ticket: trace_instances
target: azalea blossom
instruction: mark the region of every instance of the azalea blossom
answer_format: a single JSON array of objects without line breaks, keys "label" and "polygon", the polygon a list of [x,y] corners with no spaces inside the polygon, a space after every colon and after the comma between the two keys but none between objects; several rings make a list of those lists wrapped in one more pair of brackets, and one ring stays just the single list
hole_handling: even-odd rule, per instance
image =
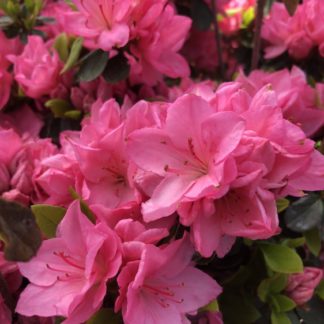
[{"label": "azalea blossom", "polygon": [[[173,214],[181,201],[194,201],[204,197],[221,197],[228,189],[228,183],[236,177],[236,167],[230,156],[231,152],[235,149],[239,142],[244,129],[244,122],[232,112],[214,113],[211,107],[203,99],[193,95],[186,95],[169,106],[165,125],[162,129],[146,128],[130,133],[128,150],[133,160],[141,169],[159,175],[164,178],[155,189],[151,198],[143,204],[143,215],[145,220],[150,221]],[[187,125],[192,125],[189,129]]]},{"label": "azalea blossom", "polygon": [[107,289],[106,285],[108,280],[116,275],[121,264],[120,240],[113,231],[103,223],[93,225],[81,211],[79,202],[75,201],[70,206],[58,229],[57,237],[44,241],[36,257],[29,262],[19,264],[20,271],[31,282],[21,294],[16,309],[18,313],[28,316],[38,315],[46,317],[53,316],[61,316],[66,317],[65,323],[79,323],[85,321],[100,308]]},{"label": "azalea blossom", "polygon": [[219,285],[207,275],[194,267],[191,263],[191,258],[193,253],[193,249],[187,237],[160,248],[153,245],[146,245],[138,261],[129,262],[123,269],[117,279],[120,289],[120,295],[117,300],[115,306],[116,310],[122,309],[124,322],[127,324],[148,323],[164,324],[166,320],[171,323],[180,324],[185,318],[186,313],[196,313],[199,307],[206,305],[218,296],[222,291]]},{"label": "azalea blossom", "polygon": [[36,99],[44,95],[48,95],[58,84],[59,73],[62,66],[61,65],[58,54],[54,51],[50,52],[47,45],[44,42],[39,36],[29,36],[27,45],[24,48],[23,52],[19,55],[8,55],[7,58],[14,63],[14,73],[15,79],[22,88],[25,93],[29,96]]},{"label": "azalea blossom", "polygon": [[87,0],[75,0],[74,2],[78,9],[78,11],[68,11],[63,14],[64,23],[63,24],[65,30],[75,35],[81,36],[85,38],[85,45],[92,49],[100,48],[106,51],[110,50],[114,47],[122,47],[128,42],[130,33],[128,23],[129,15],[132,8],[132,0],[119,0],[109,1],[101,0],[97,1]]}]

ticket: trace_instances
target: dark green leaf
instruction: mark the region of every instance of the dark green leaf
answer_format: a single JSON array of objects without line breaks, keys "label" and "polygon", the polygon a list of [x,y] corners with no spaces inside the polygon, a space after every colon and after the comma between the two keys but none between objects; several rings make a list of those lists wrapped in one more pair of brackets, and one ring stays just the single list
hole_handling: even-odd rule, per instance
[{"label": "dark green leaf", "polygon": [[51,238],[55,237],[58,224],[60,223],[64,216],[66,211],[65,209],[60,207],[48,205],[34,205],[31,207],[36,219],[36,221],[41,230],[47,238]]},{"label": "dark green leaf", "polygon": [[295,273],[303,271],[303,264],[301,259],[297,253],[292,249],[286,246],[273,244],[264,243],[260,245],[260,247],[262,252],[264,256],[265,261],[268,267],[272,270],[276,272],[283,273]]},{"label": "dark green leaf", "polygon": [[306,232],[304,234],[306,241],[306,243],[310,251],[316,256],[318,256],[321,249],[321,240],[319,228],[315,227],[313,229],[309,230]]},{"label": "dark green leaf", "polygon": [[284,3],[287,10],[291,17],[292,16],[293,16],[298,6],[299,2],[299,0],[283,0]]},{"label": "dark green leaf", "polygon": [[87,58],[81,65],[80,69],[77,75],[78,80],[82,82],[88,82],[93,80],[100,76],[103,72],[106,67],[108,60],[109,57],[108,53],[98,49],[90,54]]},{"label": "dark green leaf", "polygon": [[194,0],[192,1],[191,14],[193,22],[193,26],[197,29],[202,31],[207,30],[208,30],[213,20],[213,14],[211,10],[204,0]]},{"label": "dark green leaf", "polygon": [[223,315],[224,323],[229,324],[249,324],[254,323],[257,319],[261,317],[261,315],[257,309],[254,305],[253,301],[245,294],[241,293],[237,290],[230,291],[228,290],[224,290],[219,299],[220,309]]},{"label": "dark green leaf", "polygon": [[53,24],[57,23],[56,22],[56,19],[52,17],[42,16],[38,16],[40,17],[37,17],[36,21],[36,25]]},{"label": "dark green leaf", "polygon": [[37,252],[42,240],[40,231],[35,221],[35,219],[30,209],[23,206],[15,202],[0,199],[0,235],[5,244],[4,249],[5,259],[12,261],[29,261]]},{"label": "dark green leaf", "polygon": [[110,59],[109,60],[103,73],[103,76],[106,81],[110,83],[114,84],[126,79],[128,77],[130,70],[130,66],[126,57],[121,53],[119,53],[119,54]]},{"label": "dark green leaf", "polygon": [[13,24],[15,22],[8,16],[3,16],[1,17],[0,18],[0,28],[5,28]]},{"label": "dark green leaf", "polygon": [[323,204],[321,199],[318,194],[313,193],[299,199],[291,204],[287,209],[285,213],[285,220],[288,228],[294,231],[302,233],[313,228],[318,225],[321,221],[323,214]]}]

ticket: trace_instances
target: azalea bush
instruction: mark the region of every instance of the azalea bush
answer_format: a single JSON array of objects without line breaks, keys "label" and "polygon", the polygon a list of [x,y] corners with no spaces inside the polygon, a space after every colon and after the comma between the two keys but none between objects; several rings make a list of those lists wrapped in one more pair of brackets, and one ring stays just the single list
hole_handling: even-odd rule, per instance
[{"label": "azalea bush", "polygon": [[131,324],[179,324],[320,323],[324,317],[324,229],[324,33],[322,0],[56,0],[0,0],[0,323]]}]

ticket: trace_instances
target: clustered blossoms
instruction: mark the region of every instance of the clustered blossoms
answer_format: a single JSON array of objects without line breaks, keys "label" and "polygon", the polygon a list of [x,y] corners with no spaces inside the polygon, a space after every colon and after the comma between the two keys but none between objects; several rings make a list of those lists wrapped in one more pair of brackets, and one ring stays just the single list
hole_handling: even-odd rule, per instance
[{"label": "clustered blossoms", "polygon": [[[216,1],[220,34],[224,38],[222,57],[228,68],[226,76],[231,81],[223,82],[211,77],[219,65],[214,26],[199,30],[193,7],[213,15],[211,1],[123,0],[102,0],[40,1],[40,6],[9,0],[10,6],[0,4],[0,20],[4,25],[0,35],[0,197],[32,208],[43,236],[42,246],[29,262],[10,262],[4,258],[5,245],[12,240],[5,235],[0,247],[0,323],[49,323],[81,324],[101,318],[127,324],[200,323],[223,324],[229,317],[227,300],[241,298],[240,303],[253,308],[246,297],[268,305],[267,315],[275,324],[286,318],[285,313],[310,302],[316,293],[323,298],[323,260],[316,258],[321,251],[321,235],[316,226],[323,221],[324,161],[322,140],[324,123],[324,77],[311,80],[301,67],[293,64],[285,69],[256,69],[248,73],[245,65],[232,54],[240,47],[241,37],[253,24],[256,8],[255,0]],[[275,2],[262,27],[262,36],[265,40],[265,58],[274,58],[287,50],[297,60],[305,58],[316,45],[323,57],[324,27],[320,25],[322,8],[319,0],[305,0],[291,17],[283,4]],[[312,202],[302,209],[303,220],[288,221],[289,208],[308,198]],[[308,222],[306,210],[309,206],[316,219]],[[5,215],[0,210],[0,235],[4,230],[2,219]],[[239,323],[253,323],[257,317]]]},{"label": "clustered blossoms", "polygon": [[265,21],[262,31],[262,36],[269,44],[265,50],[265,58],[273,58],[278,56],[287,51],[291,57],[297,60],[305,58],[308,56],[313,48],[317,47],[321,56],[324,57],[324,28],[322,23],[323,19],[324,9],[321,0],[304,0],[302,4],[299,5],[294,15],[290,16],[283,3],[274,3],[269,16]]}]

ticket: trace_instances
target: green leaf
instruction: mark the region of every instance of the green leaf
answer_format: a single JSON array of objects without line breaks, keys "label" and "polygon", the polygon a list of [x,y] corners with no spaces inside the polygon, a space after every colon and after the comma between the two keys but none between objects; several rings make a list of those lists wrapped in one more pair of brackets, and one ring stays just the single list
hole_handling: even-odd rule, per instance
[{"label": "green leaf", "polygon": [[69,38],[66,33],[62,33],[56,37],[53,47],[55,48],[59,55],[60,59],[64,62],[66,62],[69,56]]},{"label": "green leaf", "polygon": [[219,307],[218,302],[216,299],[214,300],[207,305],[201,308],[200,311],[211,312],[219,312]]},{"label": "green leaf", "polygon": [[280,292],[286,287],[287,281],[287,275],[283,274],[275,274],[273,277],[264,279],[260,284],[257,291],[259,297],[261,301],[266,302],[269,295],[271,295],[276,294]]},{"label": "green leaf", "polygon": [[95,79],[101,75],[105,69],[109,58],[109,54],[99,49],[90,54],[82,63],[79,71],[77,75],[78,80],[82,82],[87,82],[91,81]]},{"label": "green leaf", "polygon": [[47,238],[51,238],[55,237],[57,227],[63,218],[65,214],[66,210],[65,208],[55,206],[47,205],[32,205],[31,208],[35,216],[38,225]]},{"label": "green leaf", "polygon": [[304,233],[305,239],[306,239],[306,243],[310,251],[316,256],[318,256],[320,252],[321,248],[321,241],[320,232],[319,228],[316,227]]},{"label": "green leaf", "polygon": [[193,0],[192,2],[191,11],[191,15],[193,22],[193,26],[197,29],[201,31],[203,31],[208,30],[213,20],[213,14],[208,5],[202,0]]},{"label": "green leaf", "polygon": [[266,263],[268,267],[272,270],[276,272],[283,273],[295,273],[303,271],[303,264],[301,259],[297,253],[292,249],[286,246],[282,246],[273,244],[265,243],[260,244],[260,248],[263,254]]},{"label": "green leaf", "polygon": [[291,322],[288,317],[285,313],[272,312],[271,315],[271,324],[291,324]]},{"label": "green leaf", "polygon": [[284,274],[276,274],[275,276],[271,278],[270,285],[271,283],[270,288],[271,292],[278,293],[280,292],[286,287],[287,283],[288,276]]},{"label": "green leaf", "polygon": [[317,287],[316,286],[315,292],[319,297],[320,298],[323,300],[324,300],[324,281],[323,279]]},{"label": "green leaf", "polygon": [[283,199],[279,199],[276,201],[277,209],[278,213],[279,213],[287,209],[288,208],[290,203],[288,199],[282,198]]},{"label": "green leaf", "polygon": [[265,279],[260,283],[258,287],[257,292],[259,298],[262,302],[266,302],[269,294],[270,288],[269,284],[270,284],[268,279]]},{"label": "green leaf", "polygon": [[283,240],[282,244],[287,246],[291,248],[297,248],[303,246],[305,243],[306,242],[305,237],[298,237],[300,238],[288,239]]},{"label": "green leaf", "polygon": [[287,312],[295,308],[296,306],[295,302],[293,300],[286,296],[281,294],[276,294],[278,295],[272,295],[272,296],[271,300],[274,301],[275,299],[275,305],[279,308],[274,310],[280,313],[283,312]]},{"label": "green leaf", "polygon": [[86,324],[118,324],[122,323],[122,321],[119,315],[115,314],[113,310],[108,308],[102,308],[87,321]]},{"label": "green leaf", "polygon": [[77,37],[72,44],[70,52],[67,60],[62,70],[61,69],[61,74],[62,74],[74,67],[78,60],[80,56],[82,48],[83,42],[83,38],[81,37]]},{"label": "green leaf", "polygon": [[242,18],[243,18],[242,22],[242,26],[243,28],[247,28],[255,18],[255,9],[252,5],[251,7],[244,11]]},{"label": "green leaf", "polygon": [[291,17],[292,16],[293,16],[298,6],[299,2],[299,0],[283,0],[284,3],[287,10]]},{"label": "green leaf", "polygon": [[71,119],[78,120],[82,117],[82,112],[78,110],[69,110],[64,113],[64,117]]},{"label": "green leaf", "polygon": [[323,203],[319,194],[312,193],[299,199],[291,204],[287,209],[285,213],[285,221],[288,228],[294,231],[302,233],[313,228],[318,225],[319,225],[322,219],[324,210]]},{"label": "green leaf", "polygon": [[55,118],[59,118],[64,117],[65,113],[73,109],[73,108],[70,103],[62,99],[50,99],[52,100],[48,100],[45,104],[45,107],[49,108],[53,113]]},{"label": "green leaf", "polygon": [[81,211],[85,214],[92,223],[95,223],[95,217],[93,213],[89,207],[79,195],[71,186],[69,189],[69,191],[73,199],[79,200],[80,202]]},{"label": "green leaf", "polygon": [[130,66],[126,57],[121,53],[119,53],[119,54],[110,59],[109,60],[103,73],[103,76],[106,81],[110,83],[114,84],[126,79],[128,77],[130,70]]}]

